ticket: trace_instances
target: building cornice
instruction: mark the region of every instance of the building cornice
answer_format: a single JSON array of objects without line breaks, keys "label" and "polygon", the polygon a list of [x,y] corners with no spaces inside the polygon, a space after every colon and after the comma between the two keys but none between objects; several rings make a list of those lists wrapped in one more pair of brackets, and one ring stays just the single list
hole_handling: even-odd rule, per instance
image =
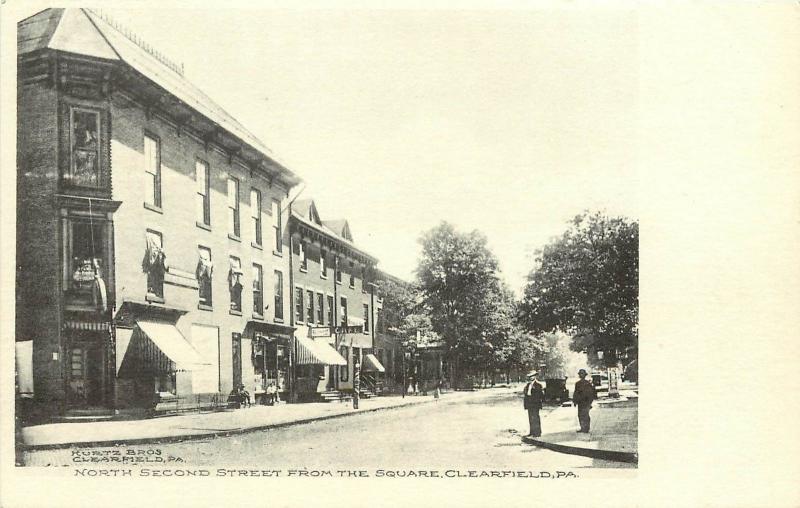
[{"label": "building cornice", "polygon": [[178,136],[185,135],[204,146],[205,150],[212,150],[227,158],[230,165],[236,165],[252,176],[260,176],[271,188],[275,183],[288,193],[289,189],[301,182],[300,178],[273,158],[241,139],[135,70],[123,61],[114,61],[65,53],[57,50],[45,49],[18,56],[18,84],[40,83],[78,97],[100,100],[112,100],[120,97],[129,104],[142,110],[148,118],[157,118],[175,130]]}]

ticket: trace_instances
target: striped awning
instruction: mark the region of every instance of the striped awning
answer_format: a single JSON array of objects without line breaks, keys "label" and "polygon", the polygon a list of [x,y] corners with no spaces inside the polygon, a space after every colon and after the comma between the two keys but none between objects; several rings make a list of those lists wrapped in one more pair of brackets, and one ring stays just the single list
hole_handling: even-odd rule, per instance
[{"label": "striped awning", "polygon": [[318,341],[304,337],[296,337],[297,345],[297,365],[347,365],[347,361],[329,344],[323,339]]},{"label": "striped awning", "polygon": [[136,323],[133,334],[120,366],[120,371],[131,369],[135,372],[165,373],[201,369],[211,364],[203,359],[199,352],[191,345],[172,323],[139,319]]},{"label": "striped awning", "polygon": [[366,372],[385,372],[385,368],[380,362],[374,354],[366,354],[363,358],[363,363],[362,370]]}]

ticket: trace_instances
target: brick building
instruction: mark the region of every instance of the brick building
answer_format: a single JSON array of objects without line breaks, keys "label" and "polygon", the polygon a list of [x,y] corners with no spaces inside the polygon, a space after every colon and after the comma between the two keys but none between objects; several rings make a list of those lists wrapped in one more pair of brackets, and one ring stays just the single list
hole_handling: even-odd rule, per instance
[{"label": "brick building", "polygon": [[296,329],[296,365],[294,384],[298,398],[309,400],[337,397],[353,391],[357,364],[360,368],[361,392],[373,394],[381,389],[384,367],[374,354],[376,318],[380,305],[373,282],[376,272],[377,259],[355,245],[347,220],[322,220],[313,199],[292,202],[288,226],[291,242],[290,280],[292,308],[291,323]]},{"label": "brick building", "polygon": [[[299,276],[291,283],[288,195],[299,180],[249,131],[183,77],[182,70],[97,13],[87,9],[48,9],[18,23],[18,171],[16,341],[32,343],[33,411],[44,416],[86,414],[141,413],[153,408],[154,400],[168,400],[177,405],[218,405],[238,383],[257,393],[271,382],[288,392],[292,383],[293,337],[292,284],[304,285]],[[371,299],[358,288],[345,288],[352,313]],[[373,260],[351,248],[350,259],[367,265]],[[345,296],[331,278],[330,291],[336,299]]]}]

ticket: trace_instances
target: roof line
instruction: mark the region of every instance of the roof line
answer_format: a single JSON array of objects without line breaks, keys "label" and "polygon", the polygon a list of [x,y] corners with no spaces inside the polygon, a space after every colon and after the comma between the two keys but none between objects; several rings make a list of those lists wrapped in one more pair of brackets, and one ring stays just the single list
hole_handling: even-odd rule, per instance
[{"label": "roof line", "polygon": [[97,25],[91,17],[87,13],[85,8],[80,8],[81,13],[84,15],[95,28],[95,29],[100,35],[106,43],[112,50],[117,56],[121,62],[125,62],[127,64],[111,42],[108,39],[103,32]]},{"label": "roof line", "polygon": [[36,16],[48,10],[57,9],[55,8],[45,8],[23,19],[18,21],[17,23],[23,23]]}]

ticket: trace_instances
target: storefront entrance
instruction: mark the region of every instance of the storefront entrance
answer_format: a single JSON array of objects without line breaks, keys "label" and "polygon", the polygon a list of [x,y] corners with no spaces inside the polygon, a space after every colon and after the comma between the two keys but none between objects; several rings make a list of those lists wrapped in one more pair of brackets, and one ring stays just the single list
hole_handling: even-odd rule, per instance
[{"label": "storefront entrance", "polygon": [[85,333],[71,339],[67,351],[67,404],[71,408],[107,407],[107,394],[108,381],[106,373],[107,353],[103,340],[102,333]]}]

